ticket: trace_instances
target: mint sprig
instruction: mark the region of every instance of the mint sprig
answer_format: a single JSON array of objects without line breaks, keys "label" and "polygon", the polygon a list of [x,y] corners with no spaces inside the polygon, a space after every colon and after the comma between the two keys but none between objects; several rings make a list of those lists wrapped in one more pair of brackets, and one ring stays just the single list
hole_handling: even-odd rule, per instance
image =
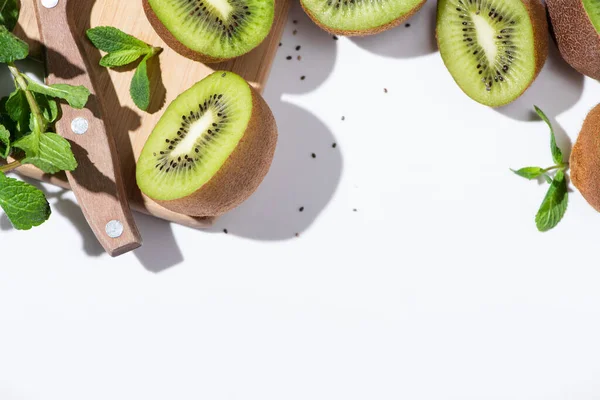
[{"label": "mint sprig", "polygon": [[[568,188],[566,172],[568,168],[568,164],[564,159],[563,153],[556,143],[555,133],[551,123],[543,111],[534,105],[535,110],[538,115],[550,127],[550,148],[553,161],[556,164],[548,168],[534,167],[526,167],[516,170],[511,170],[517,175],[530,180],[543,177],[550,186],[542,203],[536,215],[535,220],[537,229],[541,232],[545,232],[554,228],[562,219],[566,211],[568,204]],[[555,171],[554,178],[549,174]]]},{"label": "mint sprig", "polygon": [[50,208],[43,192],[24,182],[6,176],[5,174],[24,164],[32,164],[47,174],[76,169],[77,164],[69,142],[54,132],[54,124],[60,116],[58,100],[64,100],[75,108],[84,108],[91,93],[85,87],[62,84],[48,85],[34,81],[19,71],[14,62],[27,57],[29,50],[27,44],[10,32],[14,27],[18,18],[18,2],[14,0],[0,0],[0,62],[7,65],[15,84],[15,91],[9,96],[0,100],[0,205],[16,229],[29,229],[46,221],[50,215]]},{"label": "mint sprig", "polygon": [[153,47],[144,42],[113,27],[104,26],[89,29],[86,33],[93,45],[100,50],[107,53],[100,61],[100,65],[104,67],[111,68],[124,66],[135,62],[142,58],[134,74],[130,88],[130,94],[132,99],[138,108],[146,112],[150,104],[150,81],[148,76],[147,65],[148,60],[161,52],[163,48],[157,47]]}]

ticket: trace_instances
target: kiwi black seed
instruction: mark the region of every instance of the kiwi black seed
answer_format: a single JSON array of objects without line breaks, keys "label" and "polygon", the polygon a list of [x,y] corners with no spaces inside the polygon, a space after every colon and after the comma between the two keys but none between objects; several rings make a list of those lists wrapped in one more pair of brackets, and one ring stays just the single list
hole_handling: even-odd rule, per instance
[{"label": "kiwi black seed", "polygon": [[274,0],[142,0],[147,17],[157,32],[168,45],[185,56],[203,62],[218,62],[237,57],[246,53],[259,45],[266,37],[270,31],[274,20]]}]

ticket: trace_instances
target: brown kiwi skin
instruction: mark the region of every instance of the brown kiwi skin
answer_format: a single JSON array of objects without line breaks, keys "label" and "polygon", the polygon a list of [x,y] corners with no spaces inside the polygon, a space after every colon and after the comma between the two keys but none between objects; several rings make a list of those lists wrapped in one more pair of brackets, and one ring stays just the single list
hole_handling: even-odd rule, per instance
[{"label": "brown kiwi skin", "polygon": [[[531,80],[521,93],[515,99],[521,96],[531,85],[537,78],[543,67],[547,59],[549,51],[548,25],[545,8],[540,0],[521,0],[528,12],[532,24],[534,45],[535,71]],[[510,103],[509,101],[508,103],[495,105],[494,107],[499,107],[504,106]],[[439,47],[439,39],[436,28],[436,39],[438,42],[438,49]]]},{"label": "brown kiwi skin", "polygon": [[215,58],[195,51],[182,44],[173,35],[164,25],[156,15],[148,1],[149,0],[142,0],[145,13],[151,25],[164,42],[171,48],[183,56],[193,60],[207,64],[220,62],[228,60],[228,58]]},{"label": "brown kiwi skin", "polygon": [[600,80],[600,36],[594,27],[587,13],[581,0],[546,0],[550,17],[559,51],[566,62],[579,72],[595,79]]},{"label": "brown kiwi skin", "polygon": [[273,159],[278,137],[276,122],[269,107],[260,94],[251,87],[252,95],[252,110],[251,117],[245,132],[239,143],[222,167],[208,182],[195,192],[185,197],[174,200],[154,200],[159,204],[172,211],[186,215],[208,217],[219,216],[238,206],[254,193],[261,183],[269,170]]},{"label": "brown kiwi skin", "polygon": [[416,5],[413,9],[403,16],[384,25],[366,30],[362,30],[358,31],[354,30],[339,30],[333,29],[323,24],[304,6],[304,2],[300,1],[302,7],[306,13],[320,28],[333,35],[344,36],[365,36],[377,34],[393,28],[399,25],[414,15],[427,2],[424,0],[422,2]]},{"label": "brown kiwi skin", "polygon": [[581,131],[572,150],[570,158],[571,177],[571,181],[591,206],[600,212],[600,103],[589,113],[585,120]]}]

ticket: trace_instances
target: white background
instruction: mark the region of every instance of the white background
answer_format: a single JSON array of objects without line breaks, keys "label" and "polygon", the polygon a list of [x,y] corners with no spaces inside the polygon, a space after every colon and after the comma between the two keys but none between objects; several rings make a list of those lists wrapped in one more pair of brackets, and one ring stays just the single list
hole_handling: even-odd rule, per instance
[{"label": "white background", "polygon": [[[334,39],[313,26],[295,5],[265,94],[280,127],[280,140],[272,170],[256,195],[205,233],[136,214],[145,246],[116,260],[102,254],[71,194],[46,186],[54,212],[47,224],[28,232],[14,231],[5,217],[0,217],[0,400],[131,400],[254,399],[258,400],[405,399],[598,399],[600,395],[600,266],[598,259],[600,216],[574,191],[563,223],[547,234],[537,233],[533,219],[547,186],[514,176],[508,168],[551,164],[548,128],[531,113],[536,103],[553,119],[562,149],[569,150],[588,111],[600,100],[599,83],[582,77],[561,61],[554,48],[538,80],[522,98],[504,109],[494,110],[471,101],[459,90],[443,65],[433,40],[435,2],[431,1],[407,26],[368,39]],[[3,87],[10,85],[6,73],[1,78]]]}]

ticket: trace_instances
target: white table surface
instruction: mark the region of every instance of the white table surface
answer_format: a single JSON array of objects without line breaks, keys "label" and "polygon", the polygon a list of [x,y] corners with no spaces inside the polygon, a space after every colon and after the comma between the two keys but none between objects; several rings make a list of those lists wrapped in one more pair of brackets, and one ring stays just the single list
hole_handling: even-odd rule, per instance
[{"label": "white table surface", "polygon": [[[532,114],[533,103],[545,110],[556,126],[560,146],[570,148],[588,111],[600,100],[599,83],[580,76],[561,61],[554,48],[540,77],[523,97],[505,109],[493,110],[471,101],[459,90],[441,62],[433,38],[435,2],[431,1],[409,24],[370,39],[334,39],[312,25],[297,5],[293,10],[265,93],[280,127],[280,140],[273,166],[263,185],[249,201],[204,233],[141,215],[135,215],[146,245],[133,253],[113,260],[101,252],[71,194],[45,185],[54,213],[45,225],[27,232],[14,231],[5,217],[0,217],[0,400],[210,400],[455,399],[596,399],[600,397],[600,266],[598,254],[600,216],[574,191],[563,223],[545,235],[535,231],[534,216],[547,187],[512,175],[508,167],[551,165],[548,128]],[[8,87],[4,71],[2,87]]]}]

